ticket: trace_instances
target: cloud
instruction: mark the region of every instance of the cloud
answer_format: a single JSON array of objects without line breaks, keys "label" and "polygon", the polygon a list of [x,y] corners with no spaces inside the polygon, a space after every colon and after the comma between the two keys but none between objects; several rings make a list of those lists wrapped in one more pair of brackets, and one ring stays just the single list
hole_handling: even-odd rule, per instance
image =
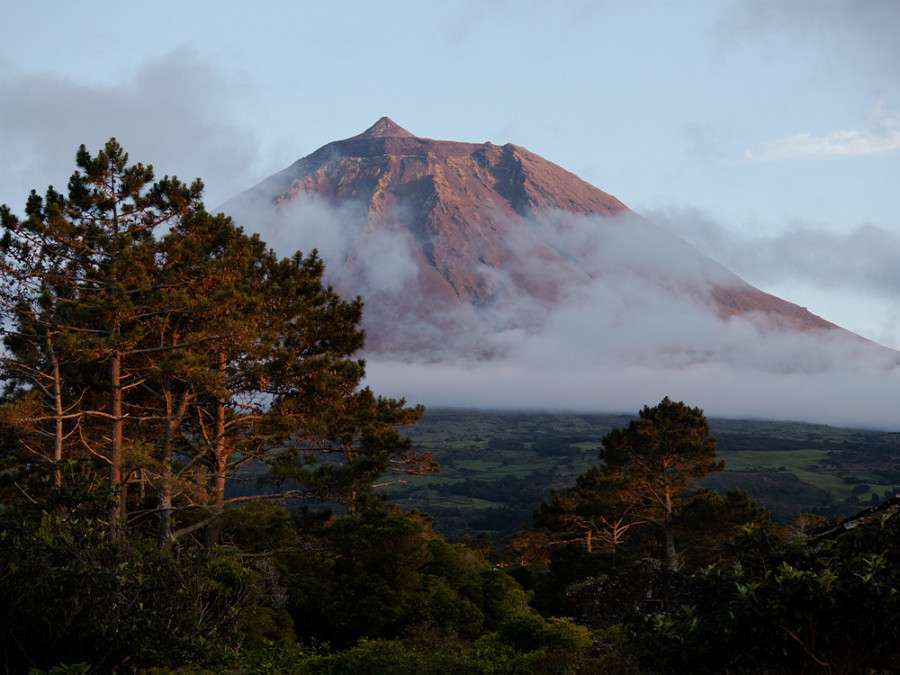
[{"label": "cloud", "polygon": [[316,249],[332,275],[341,269],[366,227],[366,214],[353,203],[335,207],[316,195],[301,195],[278,209],[272,207],[273,194],[243,195],[225,205],[227,211],[239,225],[264,235],[264,240],[281,255],[289,256],[298,251],[308,253]]},{"label": "cloud", "polygon": [[672,207],[646,213],[651,220],[686,240],[749,282],[772,293],[779,294],[779,289],[790,289],[792,295],[786,299],[806,305],[827,319],[883,344],[900,346],[900,270],[896,262],[900,257],[900,232],[869,223],[860,224],[848,231],[828,231],[815,224],[795,222],[781,231],[768,234],[746,234],[715,220],[711,215],[692,208]]},{"label": "cloud", "polygon": [[779,232],[766,235],[750,235],[741,233],[717,221],[711,216],[696,209],[671,207],[666,209],[649,212],[648,217],[665,229],[685,239],[735,273],[758,284],[798,281],[829,290],[846,289],[862,295],[877,296],[887,299],[900,299],[900,267],[896,264],[900,257],[900,232],[866,222],[846,232],[827,231],[813,224],[796,222]]},{"label": "cloud", "polygon": [[840,69],[851,68],[859,74],[859,67],[879,78],[889,77],[894,87],[900,79],[900,43],[896,38],[896,27],[900,21],[900,4],[893,0],[853,0],[829,2],[818,0],[742,0],[725,12],[720,23],[720,33],[730,39],[758,39],[764,32],[769,37],[776,35],[786,38],[783,44],[795,52],[800,38],[822,46],[831,67]]},{"label": "cloud", "polygon": [[257,155],[255,137],[231,121],[237,101],[247,94],[248,82],[228,78],[185,48],[179,48],[122,77],[120,81],[105,83],[78,82],[55,74],[39,73],[0,76],[0,191],[0,202],[8,203],[15,211],[20,209],[32,187],[42,193],[49,183],[61,190],[75,168],[74,155],[82,142],[93,154],[113,135],[129,153],[131,161],[153,165],[158,177],[173,173],[188,182],[200,176],[205,182],[207,204],[215,205],[251,182]]},{"label": "cloud", "polygon": [[[367,352],[367,382],[375,392],[429,405],[488,408],[631,412],[666,396],[702,407],[712,416],[792,419],[842,425],[900,429],[895,410],[900,380],[895,354],[880,351],[844,333],[812,334],[773,329],[760,317],[737,317],[723,322],[704,302],[701,289],[710,283],[736,283],[736,277],[677,237],[636,216],[614,219],[553,214],[548,222],[530,221],[505,238],[516,254],[504,268],[485,267],[484,274],[499,292],[495,299],[478,307],[421,303],[422,294],[407,293],[399,311],[390,295],[399,288],[415,291],[420,281],[412,271],[420,264],[415,243],[399,238],[396,230],[373,227],[349,206],[332,212],[322,199],[313,198],[284,211],[274,228],[261,234],[286,255],[295,244],[325,243],[327,276],[348,284],[361,281],[348,272],[347,260],[368,259],[362,270],[381,264],[389,280],[375,278],[375,288],[350,287],[351,294],[363,293],[369,340],[376,348]],[[580,277],[551,303],[529,294],[520,283],[523,273],[550,285],[575,278],[559,272],[560,264],[550,264],[541,243],[553,243]],[[385,325],[422,349],[418,354],[400,357],[377,350]],[[739,256],[741,246],[730,246],[727,234],[712,220],[695,219],[697,231],[705,232],[720,250]],[[857,245],[888,249],[879,230],[864,230]],[[766,257],[759,248],[757,261]]]},{"label": "cloud", "polygon": [[747,317],[722,321],[689,297],[673,295],[657,285],[615,275],[591,286],[575,301],[549,309],[541,326],[499,333],[492,338],[503,346],[499,357],[488,359],[407,360],[380,354],[367,355],[367,382],[376,392],[434,406],[497,409],[633,412],[666,396],[703,408],[709,416],[793,420],[844,426],[900,429],[895,406],[900,387],[900,370],[886,353],[884,359],[873,358],[864,345],[840,335],[806,334],[766,329]]},{"label": "cloud", "polygon": [[805,334],[767,329],[747,317],[721,321],[699,303],[634,276],[613,275],[588,287],[578,299],[549,309],[541,326],[504,332],[492,336],[502,347],[499,358],[414,361],[374,353],[367,357],[368,384],[379,394],[401,397],[430,406],[581,411],[633,412],[666,396],[702,407],[709,416],[793,420],[844,426],[900,429],[895,406],[900,387],[900,371],[888,354],[874,359],[863,344],[839,335]]},{"label": "cloud", "polygon": [[614,364],[582,363],[578,370],[559,368],[553,358],[556,351],[544,355],[544,364],[509,359],[465,364],[432,363],[426,364],[375,359],[368,360],[368,382],[377,393],[437,407],[442,406],[470,408],[633,413],[644,405],[653,405],[665,396],[701,407],[710,416],[719,417],[791,420],[840,426],[897,430],[896,399],[900,380],[896,373],[880,372],[874,376],[849,369],[837,369],[808,374],[777,375],[723,364],[703,364],[684,370],[628,363]]},{"label": "cloud", "polygon": [[877,155],[900,150],[900,115],[887,109],[883,102],[878,102],[872,108],[860,128],[833,132],[824,136],[816,137],[808,133],[798,133],[786,138],[766,143],[759,151],[747,150],[745,158],[752,162],[780,161],[821,157],[840,157]]}]

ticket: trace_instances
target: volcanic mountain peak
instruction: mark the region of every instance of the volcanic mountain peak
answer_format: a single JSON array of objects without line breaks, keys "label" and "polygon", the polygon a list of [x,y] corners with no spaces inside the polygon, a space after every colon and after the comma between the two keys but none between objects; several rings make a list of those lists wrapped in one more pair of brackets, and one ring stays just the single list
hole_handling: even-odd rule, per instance
[{"label": "volcanic mountain peak", "polygon": [[[821,333],[838,327],[798,306],[754,288],[684,242],[631,212],[622,202],[549,161],[519,146],[434,140],[415,136],[384,116],[362,134],[327,144],[229,202],[224,208],[239,221],[263,223],[264,236],[291,242],[292,250],[317,248],[324,257],[331,283],[347,296],[361,295],[366,302],[370,350],[406,354],[463,346],[463,352],[489,355],[495,336],[535,328],[576,298],[590,306],[589,313],[602,311],[589,294],[610,301],[626,286],[630,291],[608,306],[608,317],[620,312],[614,304],[647,306],[648,294],[663,308],[688,299],[722,322],[741,316],[774,329]],[[650,332],[669,334],[672,330],[668,323]]]},{"label": "volcanic mountain peak", "polygon": [[415,136],[398,125],[389,118],[383,115],[376,123],[360,134],[347,140],[369,138],[392,137],[399,137],[412,138]]}]

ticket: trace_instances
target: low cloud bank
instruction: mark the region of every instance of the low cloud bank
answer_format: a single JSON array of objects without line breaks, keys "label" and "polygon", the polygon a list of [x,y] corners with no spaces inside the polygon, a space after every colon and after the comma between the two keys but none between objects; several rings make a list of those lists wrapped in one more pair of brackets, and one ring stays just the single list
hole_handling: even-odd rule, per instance
[{"label": "low cloud bank", "polygon": [[642,366],[638,364],[582,364],[580,368],[558,368],[551,363],[536,364],[509,359],[463,365],[439,364],[415,364],[379,359],[368,360],[368,382],[376,392],[435,407],[636,413],[643,405],[655,405],[665,396],[701,407],[708,416],[802,421],[844,427],[900,430],[896,407],[900,379],[896,373],[870,373],[838,369],[812,374],[776,374],[739,368],[726,364],[699,364],[683,369]]},{"label": "low cloud bank", "polygon": [[[420,349],[414,354],[367,353],[367,382],[375,392],[430,406],[620,412],[633,412],[666,396],[702,407],[711,416],[793,420],[866,428],[900,429],[896,407],[900,386],[897,354],[838,331],[801,333],[775,328],[766,317],[719,318],[704,301],[709,284],[740,283],[734,275],[684,242],[634,215],[625,220],[553,214],[554,222],[530,222],[509,245],[515,250],[514,262],[502,269],[485,268],[485,277],[497,290],[493,299],[481,306],[431,303],[417,288],[422,255],[420,246],[405,229],[370,223],[359,209],[349,206],[333,209],[315,197],[306,197],[279,212],[253,216],[265,240],[283,255],[317,248],[325,261],[327,280],[351,294],[369,295],[364,318],[372,344],[379,344],[378,330],[394,330]],[[548,285],[578,277],[579,283],[562,283],[556,302],[549,303],[522,291],[516,275],[536,275],[539,269]],[[551,245],[565,260],[549,261],[543,244]],[[391,306],[391,297],[405,297],[404,305]]]},{"label": "low cloud bank", "polygon": [[872,353],[869,347],[850,338],[764,330],[760,324],[744,319],[719,320],[689,300],[673,302],[661,294],[654,299],[644,289],[640,306],[616,296],[616,288],[600,294],[596,288],[591,302],[556,309],[539,331],[509,331],[492,337],[506,346],[502,359],[415,363],[378,355],[368,357],[368,381],[376,392],[434,406],[620,412],[633,412],[666,396],[702,407],[709,416],[793,420],[841,426],[900,430],[896,404],[900,390],[900,371],[886,352],[882,358]]}]

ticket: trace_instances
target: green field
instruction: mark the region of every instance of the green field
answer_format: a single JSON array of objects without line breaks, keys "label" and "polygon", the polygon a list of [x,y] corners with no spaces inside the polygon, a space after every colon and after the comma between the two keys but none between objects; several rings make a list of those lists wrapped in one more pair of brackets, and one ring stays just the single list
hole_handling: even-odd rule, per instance
[{"label": "green field", "polygon": [[[613,428],[627,425],[630,415],[515,413],[430,409],[419,423],[407,430],[419,450],[432,453],[441,466],[439,475],[412,477],[384,489],[393,501],[408,509],[415,508],[435,516],[435,527],[454,539],[484,531],[489,532],[498,544],[506,541],[524,524],[529,524],[534,510],[549,497],[550,490],[568,487],[596,461],[602,438]],[[744,489],[782,521],[805,510],[829,516],[852,513],[869,504],[878,502],[900,491],[900,434],[848,429],[802,423],[712,419],[709,423],[718,442],[718,454],[726,463],[726,471],[706,478],[701,484],[715,490]]]}]

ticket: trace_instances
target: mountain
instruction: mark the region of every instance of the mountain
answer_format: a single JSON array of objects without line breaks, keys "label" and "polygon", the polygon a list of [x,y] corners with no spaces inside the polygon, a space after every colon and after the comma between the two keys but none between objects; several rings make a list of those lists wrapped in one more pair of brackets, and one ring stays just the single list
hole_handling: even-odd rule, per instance
[{"label": "mountain", "polygon": [[[632,212],[622,202],[560,167],[516,145],[443,141],[416,137],[384,116],[362,134],[326,145],[224,204],[223,210],[285,251],[317,247],[324,259],[329,280],[342,293],[364,297],[368,352],[415,359],[489,358],[503,355],[527,334],[541,333],[550,324],[561,324],[560,310],[603,317],[603,331],[598,331],[597,344],[603,344],[603,335],[621,331],[637,310],[649,327],[640,335],[658,334],[652,349],[687,363],[717,358],[752,327],[751,334],[792,333],[865,344],[862,339],[792,303],[756,289],[683,241]],[[676,325],[681,321],[746,326],[712,346]],[[572,331],[594,330],[597,324],[589,322]]]}]

